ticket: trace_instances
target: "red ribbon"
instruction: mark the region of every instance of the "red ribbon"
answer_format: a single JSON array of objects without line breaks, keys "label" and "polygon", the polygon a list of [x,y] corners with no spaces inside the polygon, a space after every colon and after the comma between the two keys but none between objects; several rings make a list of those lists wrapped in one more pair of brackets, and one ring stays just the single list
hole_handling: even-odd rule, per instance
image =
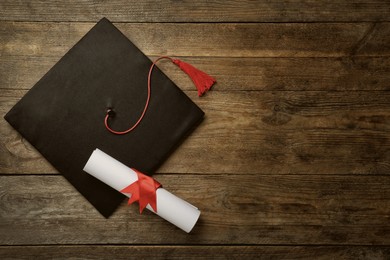
[{"label": "red ribbon", "polygon": [[156,191],[158,188],[162,186],[161,184],[151,177],[144,174],[135,169],[133,169],[137,174],[138,180],[130,185],[121,190],[122,193],[126,193],[131,194],[131,196],[128,201],[128,205],[129,205],[138,200],[141,214],[143,210],[149,203],[155,212],[157,212]]}]

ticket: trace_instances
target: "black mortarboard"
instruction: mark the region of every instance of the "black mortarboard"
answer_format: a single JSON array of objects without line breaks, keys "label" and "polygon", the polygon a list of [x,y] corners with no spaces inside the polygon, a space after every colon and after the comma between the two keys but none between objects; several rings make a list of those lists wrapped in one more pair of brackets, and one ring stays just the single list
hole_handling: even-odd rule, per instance
[{"label": "black mortarboard", "polygon": [[110,119],[110,126],[114,129],[126,129],[138,120],[144,108],[147,95],[147,76],[152,62],[108,20],[103,18],[51,69],[36,84],[6,115],[5,119],[27,140],[82,194],[106,217],[110,216],[122,200],[124,196],[83,171],[84,166],[92,152],[96,148],[102,149],[118,160],[141,171],[148,173],[153,173],[173,149],[203,117],[204,113],[164,74],[156,67],[151,77],[152,85],[150,104],[142,121],[131,133],[124,135],[116,135],[109,132],[103,125],[107,107],[112,107],[116,112],[115,118]]}]

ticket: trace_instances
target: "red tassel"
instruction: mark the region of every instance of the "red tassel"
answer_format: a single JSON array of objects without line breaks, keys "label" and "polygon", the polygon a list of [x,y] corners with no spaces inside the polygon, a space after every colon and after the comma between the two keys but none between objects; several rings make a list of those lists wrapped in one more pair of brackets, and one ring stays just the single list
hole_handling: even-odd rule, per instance
[{"label": "red tassel", "polygon": [[172,62],[175,64],[190,77],[194,83],[198,91],[198,97],[202,96],[205,92],[209,90],[216,81],[214,78],[202,71],[198,69],[187,63],[177,59],[172,59]]},{"label": "red tassel", "polygon": [[198,91],[198,96],[202,96],[207,90],[209,90],[216,81],[215,79],[204,72],[197,69],[191,65],[182,61],[167,56],[163,56],[156,59],[151,65],[148,76],[148,80],[147,89],[148,93],[146,102],[142,113],[135,124],[131,127],[126,130],[122,131],[116,131],[110,128],[108,121],[110,117],[114,117],[111,109],[108,109],[105,117],[104,122],[106,129],[115,134],[120,135],[126,134],[130,132],[135,129],[142,120],[148,108],[151,95],[151,77],[153,69],[156,65],[156,63],[162,59],[168,59],[170,60],[184,71],[191,78],[195,85]]}]

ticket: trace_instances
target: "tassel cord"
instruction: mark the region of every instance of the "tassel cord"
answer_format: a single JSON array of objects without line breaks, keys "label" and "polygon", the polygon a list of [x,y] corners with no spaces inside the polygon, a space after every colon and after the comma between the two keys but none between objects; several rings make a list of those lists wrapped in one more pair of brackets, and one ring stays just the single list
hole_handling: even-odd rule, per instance
[{"label": "tassel cord", "polygon": [[149,106],[150,99],[151,95],[151,78],[152,72],[157,62],[162,59],[168,59],[172,61],[173,62],[172,58],[166,56],[162,56],[155,60],[152,64],[149,70],[148,76],[147,91],[147,97],[145,105],[143,110],[139,118],[135,123],[133,126],[126,130],[122,131],[116,131],[111,128],[108,123],[108,120],[111,115],[110,116],[111,109],[108,110],[104,120],[105,126],[111,133],[119,135],[123,135],[128,133],[135,129],[143,119],[146,112]]},{"label": "tassel cord", "polygon": [[107,110],[104,122],[106,129],[112,133],[118,135],[123,135],[128,133],[135,129],[140,123],[144,117],[147,110],[148,109],[151,96],[151,78],[152,72],[157,62],[163,59],[168,59],[186,73],[191,78],[195,85],[198,90],[198,95],[201,96],[215,83],[215,79],[203,72],[197,69],[191,65],[182,61],[166,56],[161,56],[154,61],[149,69],[147,85],[147,97],[145,105],[143,110],[140,116],[133,126],[126,130],[122,131],[115,131],[110,127],[108,122],[110,117],[114,117],[114,111],[110,108]]}]

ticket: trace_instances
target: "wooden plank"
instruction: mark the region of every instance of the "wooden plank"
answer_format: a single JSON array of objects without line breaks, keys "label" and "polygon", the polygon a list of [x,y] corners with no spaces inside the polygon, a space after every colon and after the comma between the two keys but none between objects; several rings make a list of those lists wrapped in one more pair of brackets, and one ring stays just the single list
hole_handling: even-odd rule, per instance
[{"label": "wooden plank", "polygon": [[239,244],[328,245],[390,245],[390,176],[343,176],[299,175],[295,176],[241,175],[206,176],[185,174],[157,175],[156,179],[167,189],[200,208],[202,212],[201,219],[189,235],[149,212],[140,215],[136,204],[128,207],[123,203],[110,219],[104,219],[62,176],[0,176],[0,234],[0,244],[5,245],[74,244],[202,244]]},{"label": "wooden plank", "polygon": [[[280,174],[320,172],[327,173],[387,173],[389,168],[388,135],[390,115],[386,106],[390,99],[387,91],[368,95],[367,92],[355,92],[351,93],[339,92],[330,93],[324,92],[285,92],[258,92],[210,93],[207,98],[197,100],[194,92],[190,95],[205,111],[207,115],[206,120],[161,169],[162,172],[200,172],[214,173],[218,172],[233,173],[239,170],[246,172],[256,172],[260,169],[266,168],[268,172]],[[44,172],[51,171],[36,152],[3,121],[1,124],[3,155],[0,173]],[[8,110],[17,98],[13,99],[4,110]],[[212,162],[204,165],[204,160]]]},{"label": "wooden plank", "polygon": [[294,1],[245,1],[229,0],[221,2],[204,0],[195,2],[187,1],[134,1],[114,0],[109,2],[88,0],[80,2],[58,1],[43,2],[38,0],[30,1],[21,1],[3,0],[0,4],[0,16],[2,20],[45,21],[95,21],[104,16],[118,22],[238,22],[283,22],[354,21],[389,21],[390,5],[388,1],[369,1],[365,0],[343,1],[327,1],[323,0],[311,1],[306,0]]},{"label": "wooden plank", "polygon": [[[367,90],[389,90],[390,74],[390,57],[353,57],[331,58],[238,58],[202,57],[183,57],[182,59],[207,72],[216,77],[218,83],[213,87],[213,91],[250,90],[292,90],[296,91],[309,90],[344,91]],[[0,89],[30,89],[61,57],[27,56],[13,55],[15,56],[3,56],[1,61],[2,70],[0,70]],[[161,61],[158,65],[182,90],[195,90],[188,76],[169,62]],[[150,57],[154,60],[157,57]]]},{"label": "wooden plank", "polygon": [[[202,98],[198,98],[195,91],[186,92],[206,113],[206,119],[189,137],[157,172],[164,173],[170,172],[177,173],[184,172],[208,174],[231,173],[298,174],[381,174],[388,174],[390,167],[389,133],[390,123],[390,93],[386,91],[355,91],[351,92],[337,91],[333,92],[319,91],[238,91],[226,92],[212,91]],[[1,141],[0,173],[49,173],[54,171],[35,150],[10,127],[3,119],[0,123]],[[20,99],[24,92],[23,90],[2,90],[0,112],[4,114]]]},{"label": "wooden plank", "polygon": [[127,245],[94,245],[90,246],[0,246],[0,257],[5,260],[10,259],[30,259],[34,258],[45,259],[70,259],[82,257],[84,259],[108,259],[114,256],[116,260],[127,259],[151,259],[199,259],[200,255],[202,259],[259,259],[275,259],[325,259],[385,259],[390,257],[390,247],[386,246],[381,247],[379,246],[249,246],[245,245],[239,246],[167,246]]},{"label": "wooden plank", "polygon": [[377,54],[380,49],[382,53],[388,55],[390,52],[390,27],[388,23],[383,24],[379,23],[376,23],[368,30],[366,34],[359,43],[355,47],[353,54],[362,55],[375,55],[376,52]]},{"label": "wooden plank", "polygon": [[[211,23],[190,24],[186,23],[117,23],[118,28],[146,54],[150,56],[170,55],[183,56],[249,57],[330,57],[349,56],[353,54],[359,54],[356,50],[360,48],[362,39],[368,39],[367,34],[372,34],[372,24],[368,23],[247,23],[229,23],[225,24]],[[62,57],[95,23],[73,23],[65,22],[61,23],[45,22],[40,23],[22,22],[1,22],[0,27],[0,52],[2,56],[12,55],[37,56],[49,56]],[[388,49],[384,50],[373,42],[369,55],[390,55]],[[383,27],[388,28],[390,23],[383,23]]]}]

